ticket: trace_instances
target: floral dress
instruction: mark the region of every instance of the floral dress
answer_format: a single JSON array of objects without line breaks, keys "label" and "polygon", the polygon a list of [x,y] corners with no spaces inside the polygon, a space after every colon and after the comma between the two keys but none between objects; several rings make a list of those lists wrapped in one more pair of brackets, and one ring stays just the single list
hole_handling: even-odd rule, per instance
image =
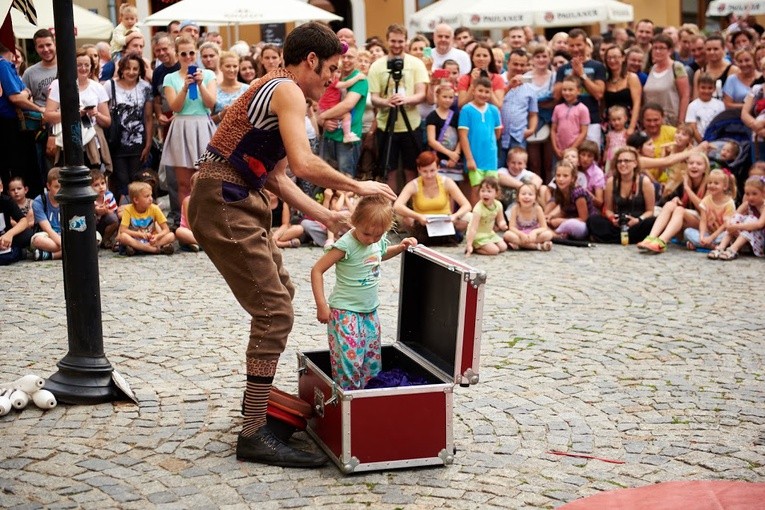
[{"label": "floral dress", "polygon": [[[749,243],[755,256],[760,257],[765,256],[765,251],[764,247],[765,243],[765,233],[763,229],[752,231],[742,231],[738,234],[744,237]],[[749,204],[748,209],[745,214],[737,213],[731,218],[730,223],[733,224],[741,224],[752,223],[758,221],[762,212]]]}]

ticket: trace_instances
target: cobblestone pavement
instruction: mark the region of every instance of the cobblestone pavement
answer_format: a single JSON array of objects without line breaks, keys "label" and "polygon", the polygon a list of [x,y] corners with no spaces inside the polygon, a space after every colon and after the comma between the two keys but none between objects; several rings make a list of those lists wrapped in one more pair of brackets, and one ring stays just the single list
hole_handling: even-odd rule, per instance
[{"label": "cobblestone pavement", "polygon": [[[105,252],[99,257],[105,350],[110,361],[129,382],[141,406],[123,403],[88,406],[60,406],[45,413],[31,406],[0,418],[0,507],[17,508],[344,508],[551,508],[598,492],[671,480],[718,479],[757,481],[765,480],[765,446],[755,444],[765,435],[763,260],[745,257],[733,262],[715,262],[673,246],[663,256],[640,255],[634,247],[606,246],[587,249],[556,246],[551,253],[525,252],[469,259],[487,272],[480,385],[455,389],[454,432],[458,453],[452,466],[343,476],[332,464],[317,470],[285,469],[235,461],[233,451],[240,424],[239,405],[244,383],[244,348],[249,322],[204,254],[123,258]],[[60,262],[23,263],[0,270],[3,297],[0,305],[1,382],[29,373],[49,376],[68,349]],[[277,373],[277,386],[296,392],[296,349],[325,348],[325,332],[315,319],[308,270],[321,253],[316,247],[285,251],[285,259],[297,286],[295,330]],[[385,263],[380,314],[388,343],[395,332],[399,259]],[[621,465],[598,460],[551,455],[553,449],[624,461]],[[462,258],[456,247],[445,251]]]}]

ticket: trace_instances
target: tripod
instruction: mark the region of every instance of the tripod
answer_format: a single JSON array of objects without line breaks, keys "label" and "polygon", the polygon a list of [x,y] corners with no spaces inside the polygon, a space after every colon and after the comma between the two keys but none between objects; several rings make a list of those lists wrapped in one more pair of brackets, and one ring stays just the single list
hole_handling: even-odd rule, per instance
[{"label": "tripod", "polygon": [[[390,156],[393,143],[393,136],[395,127],[399,113],[403,118],[407,131],[415,146],[419,147],[420,145],[415,136],[407,115],[404,109],[403,105],[398,105],[390,109],[385,129],[385,149],[382,169],[384,174],[383,177],[387,176],[390,169]],[[394,81],[394,94],[398,92],[402,75],[400,70],[391,72],[391,76]]]}]

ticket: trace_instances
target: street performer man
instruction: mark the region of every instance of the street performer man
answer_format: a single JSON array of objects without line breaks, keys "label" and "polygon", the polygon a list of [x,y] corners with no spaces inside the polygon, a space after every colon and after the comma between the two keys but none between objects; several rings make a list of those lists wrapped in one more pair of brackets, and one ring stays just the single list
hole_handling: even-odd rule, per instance
[{"label": "street performer man", "polygon": [[267,402],[280,355],[284,351],[294,318],[292,303],[294,288],[283,265],[280,252],[270,234],[271,212],[264,188],[279,196],[287,203],[333,229],[345,223],[347,215],[325,209],[302,192],[286,174],[286,165],[298,177],[328,188],[352,191],[359,195],[382,194],[394,200],[396,196],[387,185],[371,181],[356,181],[333,169],[311,151],[305,128],[306,97],[318,101],[331,81],[345,47],[329,28],[317,23],[308,23],[295,28],[286,38],[283,51],[284,68],[272,71],[258,80],[231,106],[200,160],[198,176],[189,204],[189,221],[195,236],[242,306],[252,317],[246,360],[247,379],[244,403],[244,424],[238,439],[236,454],[239,460],[289,467],[317,467],[327,462],[324,456],[292,448],[277,438],[266,424]]}]

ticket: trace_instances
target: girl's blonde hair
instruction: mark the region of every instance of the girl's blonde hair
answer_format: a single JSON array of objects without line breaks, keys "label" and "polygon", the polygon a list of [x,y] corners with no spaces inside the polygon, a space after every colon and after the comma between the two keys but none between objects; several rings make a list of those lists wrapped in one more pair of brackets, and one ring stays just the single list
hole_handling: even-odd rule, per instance
[{"label": "girl's blonde hair", "polygon": [[[522,188],[527,187],[531,189],[535,197],[537,196],[537,188],[533,183],[529,182],[521,185],[518,189],[518,193],[519,195]],[[536,200],[533,204],[537,204]]]},{"label": "girl's blonde hair", "polygon": [[683,133],[690,138],[691,143],[693,142],[694,132],[693,133],[693,128],[688,124],[684,123],[680,123],[677,127],[676,130],[676,134],[677,132],[681,132]]},{"label": "girl's blonde hair", "polygon": [[750,187],[757,189],[762,192],[765,191],[765,176],[759,175],[751,176],[745,181],[745,188]]},{"label": "girl's blonde hair", "polygon": [[239,57],[234,53],[230,51],[225,51],[225,50],[220,52],[219,58],[219,62],[221,67],[225,59],[235,59],[238,67],[239,63]]},{"label": "girl's blonde hair", "polygon": [[386,231],[390,230],[393,226],[394,214],[392,202],[387,198],[382,195],[373,195],[364,197],[357,203],[351,217],[351,223],[354,227],[369,226],[379,226],[384,227]]},{"label": "girl's blonde hair", "polygon": [[735,197],[737,193],[737,189],[736,178],[730,171],[722,169],[712,169],[707,178],[708,181],[714,178],[720,178],[724,180],[725,184],[725,188],[724,193],[733,197]]}]

